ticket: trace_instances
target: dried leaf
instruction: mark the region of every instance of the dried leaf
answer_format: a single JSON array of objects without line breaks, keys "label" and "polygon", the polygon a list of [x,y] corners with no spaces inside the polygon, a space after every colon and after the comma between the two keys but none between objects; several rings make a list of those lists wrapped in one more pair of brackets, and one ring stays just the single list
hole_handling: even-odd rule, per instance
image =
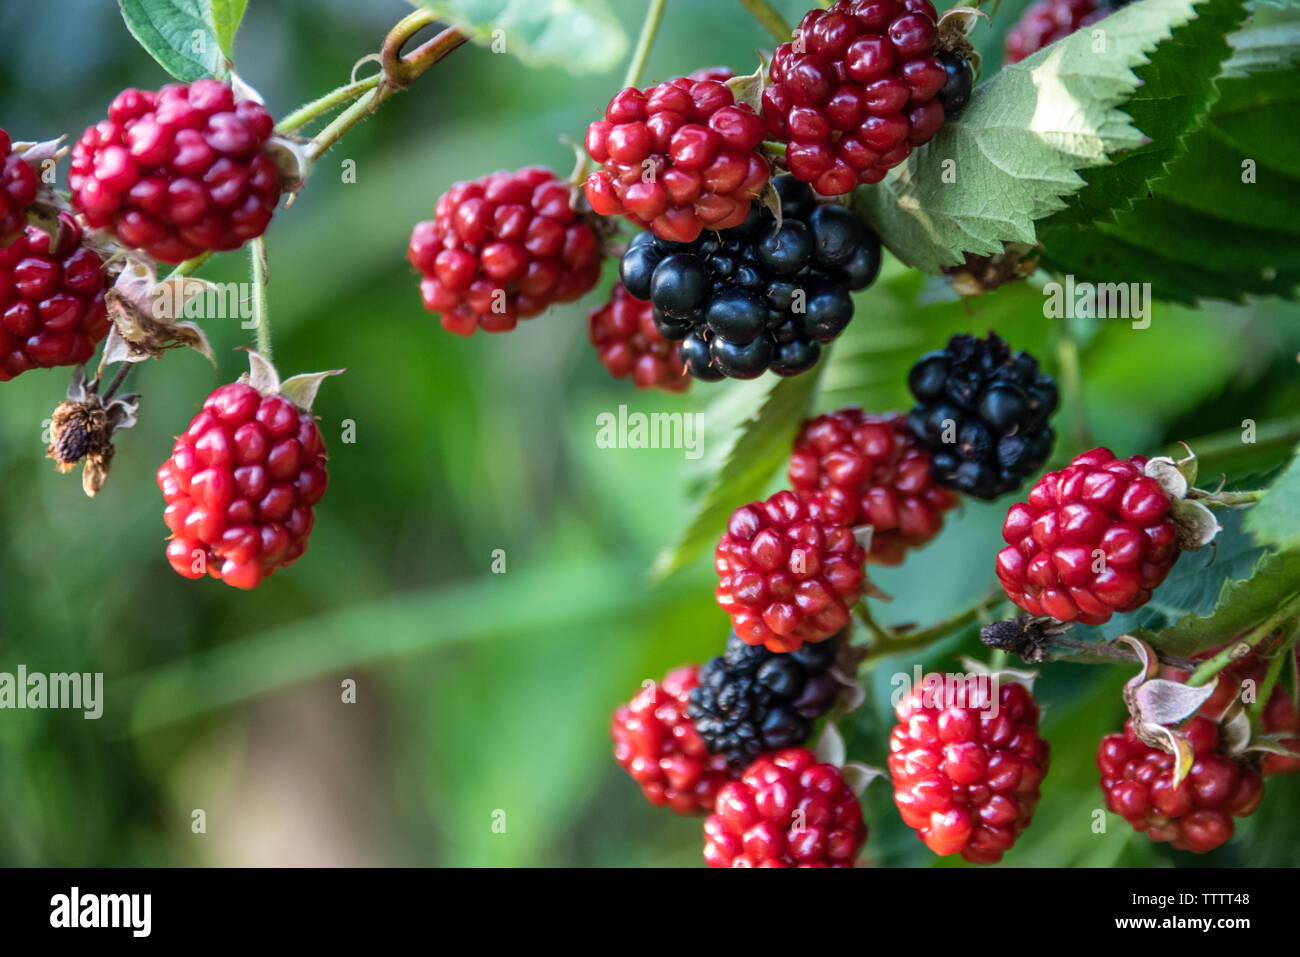
[{"label": "dried leaf", "polygon": [[819,763],[831,764],[837,767],[843,767],[846,757],[846,747],[842,736],[833,722],[827,721],[813,751]]}]

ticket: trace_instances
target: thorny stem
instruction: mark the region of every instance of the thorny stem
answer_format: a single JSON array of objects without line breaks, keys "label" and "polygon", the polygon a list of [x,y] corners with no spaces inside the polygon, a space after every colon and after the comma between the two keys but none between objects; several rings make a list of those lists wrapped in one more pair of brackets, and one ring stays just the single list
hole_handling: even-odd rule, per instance
[{"label": "thorny stem", "polygon": [[623,88],[636,87],[658,30],[667,0],[651,0],[645,16],[638,41],[625,75],[623,83]]},{"label": "thorny stem", "polygon": [[[1006,597],[1000,589],[985,596],[971,607],[945,620],[924,629],[908,632],[889,631],[876,624],[873,636],[876,640],[868,654],[869,658],[904,650],[918,650],[946,638],[977,621],[993,607]],[[855,609],[864,605],[862,601]]]},{"label": "thorny stem", "polygon": [[271,332],[266,286],[267,282],[266,253],[264,241],[261,236],[249,243],[250,257],[250,267],[253,289],[252,311],[256,326],[256,347],[258,352],[270,362],[272,353]]},{"label": "thorny stem", "polygon": [[1282,670],[1293,656],[1292,647],[1295,638],[1300,632],[1293,623],[1289,633],[1274,652],[1274,656],[1270,663],[1263,682],[1257,690],[1257,697],[1248,708],[1248,712],[1252,718],[1259,718],[1263,713],[1280,678]]},{"label": "thorny stem", "polygon": [[171,279],[191,276],[209,260],[213,254],[212,252],[205,252],[197,256],[179,263],[165,279]]},{"label": "thorny stem", "polygon": [[1231,642],[1215,655],[1199,664],[1186,683],[1193,687],[1205,685],[1215,678],[1230,662],[1241,655],[1239,650],[1242,645],[1252,648],[1275,631],[1285,623],[1294,622],[1297,611],[1296,605],[1300,597],[1300,593],[1289,596],[1274,613],[1261,624],[1250,630],[1243,639]]},{"label": "thorny stem", "polygon": [[445,56],[466,42],[468,38],[455,28],[447,29],[406,56],[400,55],[401,48],[419,29],[434,21],[428,10],[421,10],[405,18],[386,36],[381,57],[384,67],[383,79],[348,107],[313,138],[305,150],[307,161],[312,163],[395,92],[408,86]]},{"label": "thorny stem", "polygon": [[378,73],[362,80],[339,87],[322,97],[303,105],[283,118],[275,127],[276,132],[282,134],[294,132],[340,105],[375,88],[381,81],[384,74]]},{"label": "thorny stem", "polygon": [[765,0],[740,0],[741,5],[745,7],[754,18],[779,42],[789,41],[793,35],[793,30],[780,13],[776,10]]},{"label": "thorny stem", "polygon": [[[1140,664],[1141,660],[1135,652],[1126,646],[1114,643],[1075,641],[1056,636],[1051,636],[1043,640],[1042,645],[1050,651],[1057,649],[1117,660],[1129,661]],[[1170,667],[1189,672],[1194,671],[1200,663],[1195,660],[1154,649],[1160,662]]]}]

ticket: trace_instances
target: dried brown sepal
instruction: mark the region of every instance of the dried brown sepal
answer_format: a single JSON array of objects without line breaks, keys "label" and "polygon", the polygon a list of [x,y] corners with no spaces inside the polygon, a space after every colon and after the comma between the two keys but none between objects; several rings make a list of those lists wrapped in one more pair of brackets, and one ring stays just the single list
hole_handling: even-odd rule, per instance
[{"label": "dried brown sepal", "polygon": [[107,480],[114,452],[111,438],[116,431],[134,426],[137,422],[140,396],[135,394],[115,396],[105,400],[98,393],[98,381],[87,383],[85,365],[75,369],[66,399],[57,406],[51,418],[51,440],[46,456],[54,461],[57,472],[66,474],[84,461],[82,481],[85,493],[93,498]]},{"label": "dried brown sepal", "polygon": [[216,288],[203,280],[183,276],[158,282],[154,263],[129,257],[113,287],[104,296],[112,324],[101,365],[118,362],[138,362],[148,358],[159,358],[167,350],[186,347],[195,349],[216,366],[215,357],[205,335],[196,323],[178,320],[192,300]]},{"label": "dried brown sepal", "polygon": [[1115,639],[1129,646],[1139,658],[1143,670],[1125,685],[1123,699],[1129,712],[1135,735],[1145,743],[1175,757],[1174,786],[1178,786],[1190,771],[1195,758],[1194,750],[1185,735],[1171,726],[1182,722],[1193,715],[1214,692],[1214,685],[1192,687],[1182,683],[1156,677],[1160,664],[1157,653],[1148,643],[1129,634]]},{"label": "dried brown sepal", "polygon": [[1006,243],[1003,252],[992,256],[976,256],[965,252],[963,265],[944,267],[944,272],[949,278],[955,292],[960,296],[968,298],[983,295],[1009,283],[1023,281],[1038,269],[1038,259],[1033,253],[1033,245],[1018,243]]}]

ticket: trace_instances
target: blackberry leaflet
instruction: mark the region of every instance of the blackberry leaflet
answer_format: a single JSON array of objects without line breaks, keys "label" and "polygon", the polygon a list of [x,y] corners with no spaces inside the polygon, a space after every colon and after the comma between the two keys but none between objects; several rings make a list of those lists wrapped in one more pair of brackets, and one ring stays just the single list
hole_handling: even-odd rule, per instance
[{"label": "blackberry leaflet", "polygon": [[830,671],[841,643],[840,636],[824,642],[805,644],[792,653],[774,653],[761,646],[750,646],[733,632],[729,635],[725,653],[708,661],[699,671],[699,685],[691,691],[687,712],[710,753],[725,755],[730,766],[740,769],[762,754],[805,743],[811,733],[813,722],[828,711],[838,695],[839,685]]},{"label": "blackberry leaflet", "polygon": [[880,239],[843,206],[820,204],[809,186],[787,176],[774,181],[781,200],[782,222],[778,229],[772,213],[756,201],[742,224],[719,233],[705,232],[689,244],[660,239],[649,232],[640,233],[629,245],[620,265],[620,277],[629,294],[652,302],[656,327],[665,340],[681,342],[681,356],[688,372],[698,379],[754,378],[769,370],[786,377],[807,371],[819,360],[822,345],[835,339],[852,319],[854,308],[850,293],[870,286],[880,270]]},{"label": "blackberry leaflet", "polygon": [[1021,350],[1013,354],[1006,341],[991,332],[984,340],[965,333],[951,337],[945,349],[927,353],[909,370],[909,387],[919,403],[908,415],[909,431],[932,452],[932,475],[940,485],[989,501],[1015,489],[1046,462],[1056,436],[1047,421],[1058,405],[1058,392],[1053,378],[1040,372],[1037,360]]}]

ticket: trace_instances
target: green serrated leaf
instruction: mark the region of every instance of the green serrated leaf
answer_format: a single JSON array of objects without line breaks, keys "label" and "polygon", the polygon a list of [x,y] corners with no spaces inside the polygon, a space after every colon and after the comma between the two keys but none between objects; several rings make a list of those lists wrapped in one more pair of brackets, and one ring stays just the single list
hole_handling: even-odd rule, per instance
[{"label": "green serrated leaf", "polygon": [[1251,294],[1295,298],[1300,288],[1300,224],[1293,214],[1296,196],[1300,196],[1300,127],[1292,121],[1300,104],[1300,88],[1294,69],[1220,78],[1221,95],[1204,127],[1187,138],[1188,152],[1173,165],[1167,178],[1153,185],[1152,196],[1117,216],[1115,224],[1097,224],[1093,230],[1044,230],[1044,263],[1056,272],[1073,274],[1078,281],[1150,282],[1155,298],[1191,303],[1204,297],[1238,301]]},{"label": "green serrated leaf", "polygon": [[1186,615],[1170,626],[1148,634],[1148,641],[1163,650],[1184,655],[1191,655],[1228,642],[1243,631],[1266,620],[1284,603],[1295,597],[1300,590],[1300,552],[1266,553],[1248,578],[1225,581],[1212,611],[1209,615],[1192,614]]},{"label": "green serrated leaf", "polygon": [[165,70],[178,80],[189,82],[208,77],[226,79],[229,75],[222,49],[213,25],[210,0],[118,0],[125,24],[134,37]]},{"label": "green serrated leaf", "polygon": [[1193,17],[1196,0],[1139,0],[1106,17],[1107,49],[1096,52],[1089,31],[1080,31],[1014,65],[1006,67],[977,89],[968,108],[878,186],[859,188],[854,203],[904,263],[929,272],[960,262],[963,251],[985,256],[999,252],[1006,241],[1035,243],[1035,222],[1065,207],[1065,197],[1083,188],[1084,180],[1076,170],[1103,165],[1110,154],[1143,146],[1143,135],[1120,106],[1132,97],[1139,83],[1133,68],[1149,62],[1147,54]]},{"label": "green serrated leaf", "polygon": [[[1147,197],[1151,184],[1167,176],[1169,165],[1186,151],[1185,135],[1201,125],[1218,95],[1214,80],[1233,51],[1226,37],[1247,17],[1243,0],[1208,0],[1197,7],[1196,16],[1178,28],[1151,55],[1149,61],[1135,70],[1141,85],[1122,108],[1151,142],[1115,158],[1113,163],[1089,171],[1086,186],[1068,200],[1070,206],[1040,224],[1038,238],[1047,244],[1054,229],[1074,229],[1096,220],[1113,221],[1116,213],[1129,208],[1134,201]],[[1088,29],[1105,41],[1110,19],[1106,17]]]},{"label": "green serrated leaf", "polygon": [[1248,510],[1246,518],[1246,527],[1260,544],[1275,547],[1281,550],[1300,550],[1300,450],[1286,470],[1255,505]]},{"label": "green serrated leaf", "polygon": [[233,58],[233,44],[247,5],[247,0],[207,0],[210,7],[212,24],[220,47],[228,60]]},{"label": "green serrated leaf", "polygon": [[411,0],[413,5],[431,10],[442,20],[457,26],[474,41],[538,66],[559,66],[575,73],[602,72],[616,67],[626,55],[628,38],[620,23],[610,12],[603,0]]},{"label": "green serrated leaf", "polygon": [[[718,447],[725,450],[722,466],[710,477],[695,515],[679,541],[657,557],[652,574],[656,577],[668,576],[717,543],[733,510],[761,497],[788,457],[797,431],[810,412],[821,374],[828,364],[828,358],[824,358],[814,369],[800,375],[759,384],[767,390],[756,411],[730,432]],[[711,408],[705,414],[704,436],[710,445],[719,441],[710,426],[719,418],[715,409]]]}]

